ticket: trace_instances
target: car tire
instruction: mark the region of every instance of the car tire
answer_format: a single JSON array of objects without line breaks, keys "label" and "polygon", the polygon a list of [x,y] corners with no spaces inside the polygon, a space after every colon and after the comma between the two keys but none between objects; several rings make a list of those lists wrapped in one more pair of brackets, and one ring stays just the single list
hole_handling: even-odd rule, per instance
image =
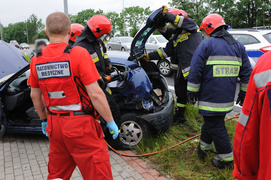
[{"label": "car tire", "polygon": [[109,46],[108,49],[110,52],[112,50],[111,46]]},{"label": "car tire", "polygon": [[105,134],[106,138],[105,138],[108,142],[114,149],[125,150],[129,149],[134,148],[141,142],[141,140],[148,138],[150,133],[148,125],[144,120],[140,120],[136,118],[137,114],[135,113],[127,113],[123,115],[122,116],[120,122],[116,122],[120,130],[119,136],[118,136],[116,140],[112,140],[112,135],[108,133]]},{"label": "car tire", "polygon": [[125,51],[125,48],[123,47],[122,46],[121,51]]},{"label": "car tire", "polygon": [[171,68],[170,67],[170,62],[168,60],[164,59],[163,60],[159,60],[157,64],[158,69],[160,73],[161,75],[162,73],[162,75],[167,77],[172,75],[173,72]]}]

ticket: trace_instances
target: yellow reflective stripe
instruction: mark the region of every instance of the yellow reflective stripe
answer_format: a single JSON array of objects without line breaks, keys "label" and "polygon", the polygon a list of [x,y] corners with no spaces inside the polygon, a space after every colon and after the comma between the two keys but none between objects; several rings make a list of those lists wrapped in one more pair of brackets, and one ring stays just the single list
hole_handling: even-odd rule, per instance
[{"label": "yellow reflective stripe", "polygon": [[104,55],[104,59],[108,59],[109,58],[108,55]]},{"label": "yellow reflective stripe", "polygon": [[198,92],[199,90],[199,88],[195,88],[187,86],[187,90],[193,92]]},{"label": "yellow reflective stripe", "polygon": [[186,32],[186,33],[180,35],[180,36],[174,45],[175,48],[179,42],[182,42],[189,39],[189,37],[188,36],[192,34],[190,32]]},{"label": "yellow reflective stripe", "polygon": [[177,15],[174,21],[174,26],[178,26],[177,25],[180,19],[180,17],[181,16]]},{"label": "yellow reflective stripe", "polygon": [[219,60],[213,60],[211,61],[207,61],[206,65],[235,65],[242,66],[242,62],[234,61],[229,61],[225,60],[227,61]]},{"label": "yellow reflective stripe", "polygon": [[197,29],[197,32],[201,32],[201,30],[199,29]]},{"label": "yellow reflective stripe", "polygon": [[163,53],[162,53],[161,49],[158,49],[157,51],[159,56],[160,56],[161,59],[164,59]]},{"label": "yellow reflective stripe", "polygon": [[186,104],[177,103],[177,107],[186,107]]},{"label": "yellow reflective stripe", "polygon": [[229,111],[233,109],[234,105],[234,102],[224,103],[214,103],[203,101],[199,101],[199,109],[202,110],[208,111],[219,112]]},{"label": "yellow reflective stripe", "polygon": [[98,56],[95,58],[93,58],[94,63],[98,62],[99,60]]},{"label": "yellow reflective stripe", "polygon": [[245,88],[241,87],[240,90],[246,92],[247,90],[247,88]]},{"label": "yellow reflective stripe", "polygon": [[182,75],[185,77],[187,77],[189,74],[189,72],[187,72]]}]

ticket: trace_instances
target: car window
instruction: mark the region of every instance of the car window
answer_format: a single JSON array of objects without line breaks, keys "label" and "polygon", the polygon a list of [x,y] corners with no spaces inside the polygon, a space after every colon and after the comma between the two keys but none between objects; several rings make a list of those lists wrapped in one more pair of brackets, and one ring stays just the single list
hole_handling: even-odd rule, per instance
[{"label": "car window", "polygon": [[114,42],[115,40],[115,38],[112,38],[108,41],[110,42]]},{"label": "car window", "polygon": [[231,35],[235,38],[234,39],[238,41],[244,45],[246,45],[260,43],[260,41],[256,38],[251,35],[245,34],[233,34]]},{"label": "car window", "polygon": [[263,35],[266,40],[270,43],[271,43],[271,33],[270,33]]},{"label": "car window", "polygon": [[115,42],[120,42],[120,40],[121,39],[117,38],[116,37]]},{"label": "car window", "polygon": [[157,36],[156,39],[157,39],[159,43],[167,43],[169,41],[165,38],[163,37],[165,36]]},{"label": "car window", "polygon": [[149,43],[153,43],[153,41],[157,42],[156,41],[154,37],[150,37],[149,39]]},{"label": "car window", "polygon": [[122,40],[121,41],[124,43],[131,43],[133,39],[132,37],[124,37],[120,39]]},{"label": "car window", "polygon": [[136,46],[141,46],[145,37],[148,33],[149,32],[153,29],[152,28],[148,28],[141,34],[136,42]]}]

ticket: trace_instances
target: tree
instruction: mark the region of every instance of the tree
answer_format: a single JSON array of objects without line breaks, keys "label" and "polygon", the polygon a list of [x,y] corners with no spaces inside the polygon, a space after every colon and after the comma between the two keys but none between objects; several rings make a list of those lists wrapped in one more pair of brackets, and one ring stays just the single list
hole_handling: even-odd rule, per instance
[{"label": "tree", "polygon": [[48,39],[48,37],[45,30],[43,30],[39,32],[35,37],[35,39]]},{"label": "tree", "polygon": [[30,44],[31,43],[33,43],[35,39],[36,34],[37,34],[42,30],[43,30],[45,26],[42,22],[42,19],[38,19],[36,15],[34,14],[33,14],[27,19],[26,24],[27,22],[28,35]]},{"label": "tree", "polygon": [[181,9],[187,12],[188,16],[193,19],[196,23],[196,24],[200,25],[202,20],[205,16],[207,16],[210,11],[209,1],[212,1],[210,0],[172,0],[172,2],[168,4],[171,4],[169,5],[175,8]]},{"label": "tree", "polygon": [[111,22],[112,26],[111,32],[111,36],[114,36],[116,32],[118,23],[120,20],[119,14],[115,12],[110,12],[105,15]]},{"label": "tree", "polygon": [[[132,7],[129,7],[124,9],[124,11],[120,14],[123,14],[124,19],[126,25],[126,22],[129,26],[130,30],[130,36],[134,37],[137,32],[142,24],[146,21],[148,17],[151,13],[152,12],[149,7],[145,8],[139,7],[140,6],[136,6]],[[127,30],[129,29],[127,28],[126,28]]]},{"label": "tree", "polygon": [[93,9],[87,9],[85,10],[84,10],[80,12],[75,15],[70,15],[71,22],[74,23],[78,23],[84,25],[86,25],[86,21],[87,21],[93,16],[97,14],[104,14],[103,10],[100,10],[100,9],[97,11],[96,11]]}]

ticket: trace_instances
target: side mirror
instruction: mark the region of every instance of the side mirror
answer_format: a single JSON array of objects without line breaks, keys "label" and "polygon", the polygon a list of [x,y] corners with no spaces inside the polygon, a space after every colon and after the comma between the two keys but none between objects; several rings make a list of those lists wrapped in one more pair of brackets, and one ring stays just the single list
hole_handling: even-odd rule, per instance
[{"label": "side mirror", "polygon": [[117,41],[118,44],[121,44],[121,41]]},{"label": "side mirror", "polygon": [[152,41],[152,44],[157,44],[157,42],[156,41]]}]

